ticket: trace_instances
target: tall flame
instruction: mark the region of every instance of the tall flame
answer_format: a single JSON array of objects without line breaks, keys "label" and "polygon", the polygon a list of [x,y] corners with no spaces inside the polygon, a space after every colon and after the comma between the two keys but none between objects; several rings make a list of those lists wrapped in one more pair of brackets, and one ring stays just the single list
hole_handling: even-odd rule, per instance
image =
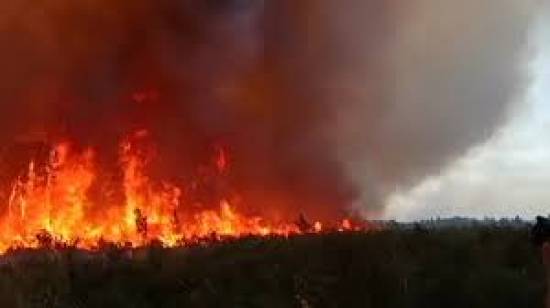
[{"label": "tall flame", "polygon": [[[13,185],[5,214],[0,217],[0,253],[12,247],[34,247],[54,243],[68,244],[87,249],[96,248],[100,242],[111,242],[140,247],[156,239],[167,246],[179,245],[205,238],[236,237],[246,235],[287,235],[304,232],[304,228],[295,223],[275,223],[267,221],[263,217],[246,215],[238,211],[227,198],[220,198],[218,208],[196,209],[191,200],[184,192],[190,191],[167,182],[155,182],[145,173],[152,155],[138,146],[138,142],[147,136],[147,131],[139,131],[126,138],[120,143],[119,164],[121,173],[120,188],[123,194],[121,200],[103,198],[100,204],[91,197],[93,188],[101,185],[93,149],[74,151],[69,143],[60,143],[52,149],[48,162],[41,169],[36,162],[31,162],[25,175],[20,177]],[[226,149],[217,146],[213,166],[221,176],[228,172],[229,164]],[[309,227],[311,232],[321,232],[324,226],[318,221]],[[347,219],[343,224],[343,229],[350,229]]]}]

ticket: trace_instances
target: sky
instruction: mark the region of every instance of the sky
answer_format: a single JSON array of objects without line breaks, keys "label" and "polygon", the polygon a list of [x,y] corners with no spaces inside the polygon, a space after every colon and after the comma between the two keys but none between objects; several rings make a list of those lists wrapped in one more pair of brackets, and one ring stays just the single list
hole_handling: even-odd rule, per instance
[{"label": "sky", "polygon": [[429,177],[408,191],[395,191],[389,200],[385,218],[405,221],[435,217],[465,216],[481,218],[486,217],[512,217],[518,215],[528,219],[539,214],[550,214],[550,23],[549,13],[539,17],[533,25],[530,42],[533,56],[529,66],[531,80],[527,93],[518,99],[513,115],[505,125],[487,142],[468,151],[466,155],[453,163],[437,175]]}]

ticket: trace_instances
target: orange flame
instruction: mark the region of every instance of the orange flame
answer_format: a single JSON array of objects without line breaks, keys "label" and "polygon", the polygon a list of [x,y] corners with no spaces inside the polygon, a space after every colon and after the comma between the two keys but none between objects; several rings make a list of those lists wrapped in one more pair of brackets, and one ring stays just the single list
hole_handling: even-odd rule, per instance
[{"label": "orange flame", "polygon": [[[146,167],[151,157],[136,146],[136,141],[147,136],[147,131],[139,131],[121,142],[119,157],[122,174],[121,187],[124,200],[97,204],[90,196],[91,189],[99,183],[97,166],[94,161],[94,152],[91,148],[76,154],[69,143],[61,143],[54,147],[45,168],[40,169],[34,161],[30,163],[26,174],[18,179],[11,190],[6,213],[0,217],[0,253],[14,247],[34,247],[54,243],[63,243],[86,249],[96,248],[100,242],[110,242],[134,246],[140,246],[156,240],[167,246],[174,246],[196,241],[203,238],[237,237],[247,235],[280,235],[285,236],[305,232],[323,232],[322,222],[315,222],[312,230],[303,231],[294,223],[271,223],[260,217],[243,215],[226,199],[220,200],[218,209],[191,209],[182,188],[170,183],[155,183],[146,174]],[[228,172],[228,162],[226,150],[218,146],[214,164],[220,175]],[[351,229],[350,222],[346,220],[341,228]]]}]

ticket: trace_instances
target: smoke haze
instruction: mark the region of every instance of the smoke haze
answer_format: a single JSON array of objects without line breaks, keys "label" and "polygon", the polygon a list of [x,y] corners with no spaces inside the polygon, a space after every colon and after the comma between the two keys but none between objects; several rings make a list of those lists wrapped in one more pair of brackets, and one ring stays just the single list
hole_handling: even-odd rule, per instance
[{"label": "smoke haze", "polygon": [[[116,153],[116,143],[126,132],[142,128],[149,128],[161,154],[153,169],[159,176],[185,180],[212,150],[212,145],[222,144],[230,149],[233,169],[229,183],[254,210],[282,213],[315,212],[317,216],[341,214],[352,205],[367,214],[382,211],[385,198],[397,187],[407,187],[442,168],[472,146],[486,140],[507,117],[511,105],[522,93],[525,82],[526,41],[533,7],[528,1],[500,0],[475,0],[455,1],[417,0],[413,2],[348,0],[198,1],[111,1],[33,1],[15,0],[2,4],[0,19],[0,115],[3,164],[10,164],[9,145],[30,140],[71,138],[82,145],[93,145],[105,153]],[[113,159],[104,153],[106,164]]]}]

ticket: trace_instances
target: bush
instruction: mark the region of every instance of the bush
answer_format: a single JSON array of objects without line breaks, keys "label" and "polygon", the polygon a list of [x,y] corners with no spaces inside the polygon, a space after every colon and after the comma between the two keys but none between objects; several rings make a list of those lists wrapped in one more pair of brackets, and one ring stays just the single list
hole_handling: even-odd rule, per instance
[{"label": "bush", "polygon": [[52,250],[48,248],[34,251],[17,251],[4,256],[4,264],[0,268],[0,307],[292,307],[542,307],[544,286],[544,273],[535,248],[531,246],[524,231],[511,229],[478,227],[469,229],[429,231],[407,230],[390,230],[371,233],[339,233],[320,235],[307,235],[288,238],[249,238],[204,246],[167,249],[157,245],[142,249],[130,250],[118,247],[106,247],[98,252],[85,252],[74,249]]}]

